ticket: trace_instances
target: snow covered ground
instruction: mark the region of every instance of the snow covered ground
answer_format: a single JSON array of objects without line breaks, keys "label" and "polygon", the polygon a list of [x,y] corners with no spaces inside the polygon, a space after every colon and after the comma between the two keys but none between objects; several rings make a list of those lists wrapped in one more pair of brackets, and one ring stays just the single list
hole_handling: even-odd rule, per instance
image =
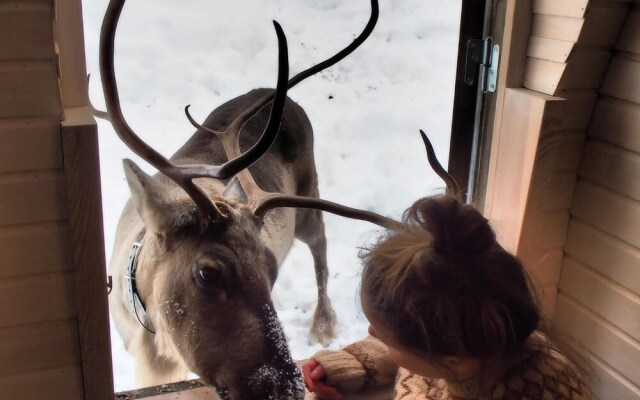
[{"label": "snow covered ground", "polygon": [[[371,38],[346,60],[293,88],[288,95],[304,107],[314,127],[316,160],[322,198],[400,218],[404,209],[421,196],[442,192],[443,182],[429,169],[418,129],[428,132],[443,165],[447,161],[461,0],[381,0],[380,20]],[[124,114],[138,135],[168,157],[194,132],[182,111],[188,103],[195,118],[201,120],[216,106],[255,87],[275,86],[277,44],[271,21],[276,19],[283,27],[289,42],[291,75],[325,59],[350,42],[361,31],[369,17],[369,0],[181,0],[129,0],[121,17],[116,44],[116,67]],[[330,275],[329,294],[339,319],[338,338],[329,347],[337,348],[365,336],[368,325],[359,307],[357,291],[360,269],[358,248],[376,238],[376,226],[325,214]],[[295,358],[306,358],[321,348],[308,342],[307,335],[316,300],[315,280],[311,255],[304,244],[296,242],[285,262],[272,295]],[[106,249],[109,258],[118,216],[129,195],[121,164],[122,157],[138,159],[120,142],[108,123],[99,122]],[[85,0],[83,4],[88,72],[93,75],[90,97],[99,109],[103,103],[97,65],[99,28],[108,0]],[[115,383],[118,391],[135,388],[132,359],[124,350],[116,331],[112,329]],[[155,171],[142,162],[148,172]]]}]

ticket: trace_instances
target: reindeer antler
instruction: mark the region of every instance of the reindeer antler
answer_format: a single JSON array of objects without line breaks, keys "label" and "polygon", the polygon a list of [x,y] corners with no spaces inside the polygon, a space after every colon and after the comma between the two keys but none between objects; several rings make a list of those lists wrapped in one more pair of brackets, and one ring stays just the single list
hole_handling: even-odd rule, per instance
[{"label": "reindeer antler", "polygon": [[[246,169],[239,172],[237,176],[242,187],[249,200],[248,205],[257,219],[262,220],[270,209],[282,207],[307,208],[313,208],[333,213],[350,218],[368,221],[390,229],[397,229],[401,227],[402,223],[374,213],[348,207],[332,202],[315,198],[299,196],[290,196],[278,193],[268,193],[259,188]],[[237,157],[240,152],[238,136],[240,131],[245,123],[263,107],[273,99],[274,94],[269,94],[262,97],[235,119],[224,132],[211,129],[196,122],[189,113],[189,106],[184,107],[187,117],[194,127],[215,135],[221,140],[228,158]],[[287,87],[290,89],[305,79],[339,62],[358,48],[369,37],[377,22],[379,15],[379,6],[377,0],[371,0],[371,14],[368,22],[363,30],[352,43],[331,57],[301,72],[289,80]]]},{"label": "reindeer antler", "polygon": [[[240,156],[241,152],[239,145],[239,135],[244,124],[273,99],[275,95],[273,92],[262,97],[244,111],[231,122],[225,131],[217,131],[204,126],[195,121],[189,112],[190,105],[185,106],[185,114],[192,125],[197,128],[214,135],[220,139],[223,145],[228,158],[229,159]],[[288,81],[287,86],[289,90],[305,79],[335,64],[343,59],[354,51],[369,37],[377,22],[379,15],[379,6],[377,0],[371,0],[371,14],[368,22],[363,30],[353,42],[331,57],[299,73]],[[262,197],[267,196],[267,193],[260,189],[249,172],[246,169],[239,172],[237,176],[242,188],[249,199],[259,202]]]},{"label": "reindeer antler", "polygon": [[[248,206],[256,218],[261,221],[270,209],[287,207],[294,208],[311,208],[333,213],[344,217],[367,221],[392,230],[397,230],[403,227],[403,223],[375,213],[349,207],[333,202],[316,198],[265,192],[258,187],[247,169],[239,172],[237,176],[242,187],[248,199]],[[222,142],[228,158],[238,157],[240,153],[239,142],[239,134],[244,124],[273,98],[274,94],[269,94],[262,97],[235,119],[225,131],[217,131],[204,126],[196,122],[189,113],[189,106],[185,106],[185,113],[190,122],[197,128],[217,136]],[[357,49],[370,35],[376,25],[379,14],[379,8],[377,0],[371,0],[371,13],[368,23],[358,37],[349,45],[342,50],[326,60],[298,74],[290,79],[287,86],[290,89],[308,77],[335,64]],[[431,143],[422,130],[421,134],[427,150],[428,161],[434,170],[454,192],[458,193],[458,187],[452,176],[446,172],[437,159]]]},{"label": "reindeer antler", "polygon": [[429,163],[432,168],[441,179],[445,182],[446,186],[447,192],[455,196],[459,196],[460,192],[459,186],[455,179],[449,172],[445,170],[436,157],[434,149],[432,145],[424,131],[420,130],[421,135],[426,148]]},{"label": "reindeer antler", "polygon": [[[281,122],[288,89],[320,71],[333,65],[351,53],[365,41],[375,27],[379,13],[378,0],[371,0],[371,16],[364,30],[352,43],[328,59],[298,74],[287,82],[288,72],[288,59],[286,38],[279,24],[274,21],[279,47],[278,81],[276,91],[262,97],[244,111],[231,122],[225,131],[216,131],[198,124],[190,115],[187,106],[185,111],[190,122],[197,128],[211,133],[220,138],[228,158],[227,163],[217,166],[203,164],[175,165],[139,138],[124,119],[120,105],[114,69],[114,45],[116,28],[125,0],[110,0],[103,24],[100,43],[100,66],[108,118],[118,135],[128,147],[183,188],[205,215],[216,218],[224,215],[206,193],[193,183],[193,179],[206,177],[226,180],[236,174],[249,200],[247,205],[258,220],[263,220],[269,210],[282,207],[311,208],[329,212],[349,218],[367,221],[392,230],[403,228],[403,223],[375,213],[345,206],[322,199],[265,192],[258,187],[247,169],[265,153],[275,141]],[[268,123],[259,140],[245,153],[240,152],[239,135],[243,127],[251,118],[271,101],[273,101]],[[420,131],[425,144],[430,165],[447,184],[457,192],[458,187],[454,179],[441,166],[426,135]]]},{"label": "reindeer antler", "polygon": [[[391,230],[398,230],[404,227],[404,223],[383,216],[372,212],[353,208],[329,201],[320,199],[298,196],[290,196],[281,194],[269,193],[253,205],[253,213],[258,219],[263,219],[267,212],[274,208],[288,207],[299,208],[310,208],[325,211],[348,218],[361,220],[370,222]],[[432,144],[424,132],[420,129],[420,133],[426,148],[428,161],[433,170],[437,173],[440,178],[444,180],[449,190],[455,193],[459,192],[458,186],[454,178],[445,170],[437,159]]]},{"label": "reindeer antler", "polygon": [[[114,52],[116,28],[125,0],[111,0],[103,22],[100,41],[100,68],[108,118],[119,137],[129,148],[179,185],[189,195],[204,214],[216,220],[222,213],[207,194],[194,184],[193,179],[205,177],[221,179],[228,179],[253,163],[265,153],[273,143],[279,130],[287,92],[288,64],[288,56],[286,38],[279,24],[274,21],[279,47],[278,80],[268,124],[258,142],[249,150],[230,159],[224,164],[216,166],[202,164],[184,165],[174,164],[139,138],[126,122],[121,110],[114,68]],[[250,117],[247,111],[233,123],[241,127]],[[262,107],[254,106],[250,110],[258,110]]]}]

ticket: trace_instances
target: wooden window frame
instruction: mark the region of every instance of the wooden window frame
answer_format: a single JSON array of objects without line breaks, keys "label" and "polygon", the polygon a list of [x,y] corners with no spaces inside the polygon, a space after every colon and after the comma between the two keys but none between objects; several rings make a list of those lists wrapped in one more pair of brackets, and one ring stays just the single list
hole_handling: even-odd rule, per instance
[{"label": "wooden window frame", "polygon": [[[76,288],[79,314],[78,323],[82,363],[83,387],[85,398],[93,400],[114,399],[113,375],[109,329],[99,164],[96,124],[88,108],[86,73],[82,27],[81,0],[56,1],[57,19],[57,32],[60,60],[60,79],[65,118],[62,127],[64,160],[69,198],[70,220],[76,270]],[[478,181],[477,201],[488,217],[495,219],[495,209],[510,199],[496,199],[497,188],[507,185],[514,176],[496,176],[496,157],[505,124],[502,117],[508,91],[522,86],[531,18],[531,1],[500,0],[496,2],[493,26],[499,28],[491,33],[502,48],[497,92],[486,105],[483,117],[486,134],[481,142]],[[454,111],[453,116],[449,169],[464,188],[468,184],[474,113],[476,108],[477,88],[467,86],[463,83],[466,42],[472,38],[482,38],[485,2],[463,1]],[[522,222],[516,211],[504,224],[500,221],[498,231],[510,232]]]},{"label": "wooden window frame", "polygon": [[98,146],[96,123],[88,107],[88,100],[81,0],[54,1],[56,13],[55,35],[59,60],[59,75],[63,109],[63,118],[61,125],[63,159],[67,190],[67,197],[75,279],[75,288],[77,304],[79,340],[84,398],[89,400],[112,400],[114,396],[113,374],[107,296],[107,288]]}]

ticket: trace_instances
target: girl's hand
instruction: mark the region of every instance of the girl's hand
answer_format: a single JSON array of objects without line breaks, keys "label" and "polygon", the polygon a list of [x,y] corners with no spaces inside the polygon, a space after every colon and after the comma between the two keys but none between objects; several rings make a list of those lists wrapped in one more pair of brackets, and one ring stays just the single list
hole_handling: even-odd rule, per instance
[{"label": "girl's hand", "polygon": [[326,373],[321,365],[315,359],[309,359],[302,367],[305,385],[309,391],[315,393],[320,399],[327,400],[341,400],[342,396],[335,388],[326,384]]}]

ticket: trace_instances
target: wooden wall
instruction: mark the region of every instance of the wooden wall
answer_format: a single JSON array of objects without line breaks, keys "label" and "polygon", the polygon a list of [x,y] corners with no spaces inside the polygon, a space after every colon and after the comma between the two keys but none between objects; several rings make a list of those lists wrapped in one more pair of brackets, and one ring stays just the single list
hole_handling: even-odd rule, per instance
[{"label": "wooden wall", "polygon": [[528,200],[522,226],[523,234],[516,252],[530,268],[541,289],[541,293],[548,317],[553,318],[559,277],[562,264],[563,250],[577,174],[588,127],[605,71],[611,58],[611,52],[629,11],[629,1],[623,0],[606,1],[602,0],[535,0],[533,4],[532,28],[527,50],[527,62],[523,84],[525,88],[561,98],[565,104],[559,107],[565,110],[558,115],[546,117],[544,132],[540,135],[532,174]]},{"label": "wooden wall", "polygon": [[520,48],[527,48],[521,58],[502,60],[501,65],[522,66],[522,80],[499,80],[499,106],[496,112],[484,212],[491,221],[503,245],[523,260],[540,292],[546,316],[584,352],[596,375],[592,385],[600,399],[640,399],[640,253],[640,13],[638,1],[612,0],[533,0],[529,2],[513,1],[512,26],[531,26],[530,36],[525,40],[515,34],[503,44],[517,57]]},{"label": "wooden wall", "polygon": [[[521,38],[516,43],[527,50],[522,56],[523,74],[520,82],[508,82],[502,107],[496,114],[495,126],[504,133],[493,140],[485,213],[493,222],[504,245],[519,256],[528,268],[539,290],[546,315],[551,319],[553,315],[572,198],[579,165],[589,123],[598,95],[598,90],[611,57],[611,51],[629,10],[629,0],[532,0],[526,17],[524,11],[519,11],[521,23],[514,26],[530,26],[530,34],[523,45]],[[536,106],[536,114],[530,111]]]},{"label": "wooden wall", "polygon": [[[95,142],[95,126],[92,119],[78,123],[79,118],[68,106],[78,106],[83,96],[77,81],[84,81],[84,72],[74,79],[60,79],[60,74],[71,69],[67,65],[76,63],[76,71],[84,70],[83,63],[79,64],[69,55],[61,54],[60,49],[70,47],[69,39],[58,42],[59,36],[82,25],[80,19],[62,24],[59,19],[68,17],[71,10],[80,16],[80,0],[67,0],[57,3],[52,0],[1,0],[0,8],[0,398],[26,400],[49,400],[104,399],[104,396],[90,396],[93,384],[86,378],[92,362],[84,362],[91,349],[103,351],[107,324],[90,339],[83,327],[87,325],[87,304],[101,304],[87,296],[79,296],[79,287],[91,288],[96,298],[106,297],[101,217],[98,199],[101,191],[82,192],[96,188],[87,182],[80,188],[76,180],[88,169],[91,180],[100,182],[96,172],[97,152],[89,154],[94,159],[83,159],[76,144]],[[101,385],[111,382],[110,355],[94,351],[93,356],[105,360],[109,369],[101,368]],[[99,240],[87,246],[81,236],[96,239],[95,229],[100,231]],[[97,215],[99,224],[87,230],[82,227]],[[100,282],[98,289],[86,276],[97,276]],[[98,320],[107,321],[105,306]],[[75,43],[76,53],[84,49]],[[83,204],[73,200],[84,198]],[[89,251],[93,257],[84,256]],[[112,385],[109,397],[113,397]]]},{"label": "wooden wall", "polygon": [[578,171],[579,176],[572,205],[559,286],[554,323],[573,338],[583,349],[591,361],[598,379],[596,386],[601,399],[640,399],[640,276],[640,8],[637,2],[627,18],[622,32],[616,42],[613,58],[603,71],[604,80],[598,92],[599,96],[589,128],[583,155]]}]

